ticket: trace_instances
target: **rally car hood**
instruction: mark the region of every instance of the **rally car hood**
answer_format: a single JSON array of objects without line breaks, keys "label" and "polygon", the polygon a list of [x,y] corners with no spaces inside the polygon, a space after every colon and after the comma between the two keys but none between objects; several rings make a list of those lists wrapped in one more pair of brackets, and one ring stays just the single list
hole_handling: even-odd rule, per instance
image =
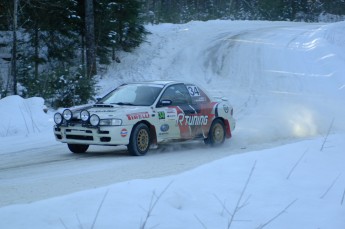
[{"label": "rally car hood", "polygon": [[93,114],[99,115],[100,119],[105,119],[118,118],[123,120],[123,121],[135,119],[132,117],[139,114],[144,117],[146,116],[149,117],[149,111],[153,111],[148,107],[144,106],[138,106],[118,105],[109,105],[97,104],[90,107],[87,108],[87,109],[91,116]]}]

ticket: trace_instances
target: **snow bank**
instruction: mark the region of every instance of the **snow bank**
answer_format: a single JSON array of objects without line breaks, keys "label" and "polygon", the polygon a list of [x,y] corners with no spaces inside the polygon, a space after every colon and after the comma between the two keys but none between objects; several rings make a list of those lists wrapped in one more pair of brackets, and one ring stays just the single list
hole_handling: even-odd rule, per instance
[{"label": "snow bank", "polygon": [[[238,125],[232,139],[223,146],[206,153],[232,152],[246,148],[257,150],[249,153],[231,156],[178,175],[155,179],[135,180],[32,203],[0,207],[0,228],[17,229],[31,227],[38,229],[63,228],[91,228],[95,221],[94,228],[139,228],[144,221],[151,203],[159,198],[147,223],[147,228],[226,228],[238,201],[242,208],[236,213],[232,228],[256,228],[269,222],[266,228],[288,229],[293,228],[313,229],[318,228],[345,228],[344,215],[345,149],[344,120],[345,114],[344,23],[326,24],[311,24],[286,22],[213,21],[209,22],[193,22],[182,25],[168,24],[148,27],[152,33],[147,41],[132,54],[120,54],[121,63],[113,65],[99,83],[101,95],[123,82],[159,79],[176,79],[199,83],[214,94],[228,97],[234,106]],[[51,128],[46,114],[42,112],[43,100],[36,98],[26,100],[15,96],[0,100],[0,134],[4,136],[37,133],[47,125]],[[46,167],[53,167],[55,173],[74,176],[78,173],[87,174],[95,171],[87,167],[110,166],[95,158],[93,163],[87,160],[69,160],[62,171],[45,162]],[[135,166],[143,166],[147,170],[155,166],[144,161],[152,158],[136,158]],[[294,139],[297,143],[260,151],[268,143],[283,144]],[[182,147],[180,152],[168,152],[184,160],[179,166],[187,162]],[[48,179],[53,178],[42,172],[42,167],[36,167],[37,177]],[[11,143],[17,153],[21,148],[17,144],[21,142],[16,138]],[[244,186],[252,168],[253,173],[245,191]],[[134,172],[125,168],[121,166],[118,173]],[[7,138],[3,138],[2,149],[9,144]],[[100,177],[113,174],[105,169]],[[314,137],[318,135],[327,136],[329,130],[333,135],[326,137]],[[42,141],[36,141],[35,146],[42,147]],[[50,152],[59,153],[57,148],[50,148]],[[18,159],[23,156],[24,149],[18,153]],[[70,184],[65,183],[57,188],[64,188]],[[114,158],[102,156],[108,162]],[[52,138],[47,144],[55,144]],[[120,163],[129,163],[121,158]],[[95,180],[90,180],[91,185],[95,185]],[[6,156],[14,159],[9,152]],[[242,192],[244,197],[239,200]]]},{"label": "snow bank", "polygon": [[17,135],[24,135],[35,134],[39,133],[50,125],[52,124],[48,121],[49,117],[44,111],[46,108],[44,104],[44,99],[36,97],[25,99],[19,96],[9,96],[0,100],[0,137],[7,137]]},{"label": "snow bank", "polygon": [[[345,227],[343,217],[345,213],[344,191],[345,173],[344,161],[345,135],[330,135],[326,141],[322,138],[295,143],[263,151],[256,151],[246,154],[235,155],[208,164],[179,175],[145,180],[134,180],[109,186],[28,204],[14,205],[0,208],[0,228],[13,229],[24,229],[28,226],[38,229],[83,228],[91,228],[95,221],[94,228],[139,228],[144,221],[151,205],[152,211],[145,228],[155,227],[164,229],[187,228],[226,228],[238,201],[241,208],[236,212],[232,227],[238,229],[256,228],[268,222],[267,228],[277,228],[282,229],[301,228],[305,229],[324,228],[340,229]],[[249,178],[248,187],[244,187]],[[157,205],[152,205],[157,199]]]}]

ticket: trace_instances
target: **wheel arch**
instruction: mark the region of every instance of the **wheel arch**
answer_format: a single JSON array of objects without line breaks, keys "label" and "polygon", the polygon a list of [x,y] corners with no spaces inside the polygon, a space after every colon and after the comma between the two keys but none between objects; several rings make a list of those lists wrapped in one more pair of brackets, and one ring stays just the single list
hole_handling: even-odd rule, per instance
[{"label": "wheel arch", "polygon": [[227,138],[231,138],[232,136],[230,125],[229,121],[228,120],[223,118],[224,117],[219,117],[215,118],[212,122],[212,123],[217,120],[221,120],[223,123],[225,127],[226,137]]},{"label": "wheel arch", "polygon": [[151,144],[157,144],[157,135],[155,126],[153,125],[149,122],[145,120],[144,120],[137,122],[133,127],[132,129],[135,129],[133,128],[141,123],[145,124],[149,128],[150,132],[150,136]]}]

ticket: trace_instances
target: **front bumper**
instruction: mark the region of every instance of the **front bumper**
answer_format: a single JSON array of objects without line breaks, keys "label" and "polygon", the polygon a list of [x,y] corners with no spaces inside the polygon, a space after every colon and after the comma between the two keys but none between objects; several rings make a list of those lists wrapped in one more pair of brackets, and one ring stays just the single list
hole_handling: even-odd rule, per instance
[{"label": "front bumper", "polygon": [[75,144],[100,145],[127,145],[129,142],[130,134],[133,126],[103,126],[95,128],[91,127],[87,127],[80,125],[71,125],[67,126],[61,125],[54,125],[54,133],[56,140],[64,143]]}]

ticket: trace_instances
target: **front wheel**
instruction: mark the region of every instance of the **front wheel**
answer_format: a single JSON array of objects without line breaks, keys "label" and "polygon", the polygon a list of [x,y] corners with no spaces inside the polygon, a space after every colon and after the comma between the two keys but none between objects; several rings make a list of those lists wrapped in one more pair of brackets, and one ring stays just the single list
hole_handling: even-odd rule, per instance
[{"label": "front wheel", "polygon": [[70,151],[77,154],[81,153],[85,153],[89,147],[89,145],[77,144],[67,144]]},{"label": "front wheel", "polygon": [[150,144],[150,134],[148,126],[142,123],[140,123],[134,127],[131,133],[130,139],[129,143],[127,147],[130,153],[135,156],[142,156],[146,154],[149,148]]},{"label": "front wheel", "polygon": [[208,134],[208,138],[203,141],[207,144],[214,145],[214,146],[222,144],[224,142],[226,133],[225,130],[225,126],[222,120],[218,119],[214,120],[211,126]]}]

